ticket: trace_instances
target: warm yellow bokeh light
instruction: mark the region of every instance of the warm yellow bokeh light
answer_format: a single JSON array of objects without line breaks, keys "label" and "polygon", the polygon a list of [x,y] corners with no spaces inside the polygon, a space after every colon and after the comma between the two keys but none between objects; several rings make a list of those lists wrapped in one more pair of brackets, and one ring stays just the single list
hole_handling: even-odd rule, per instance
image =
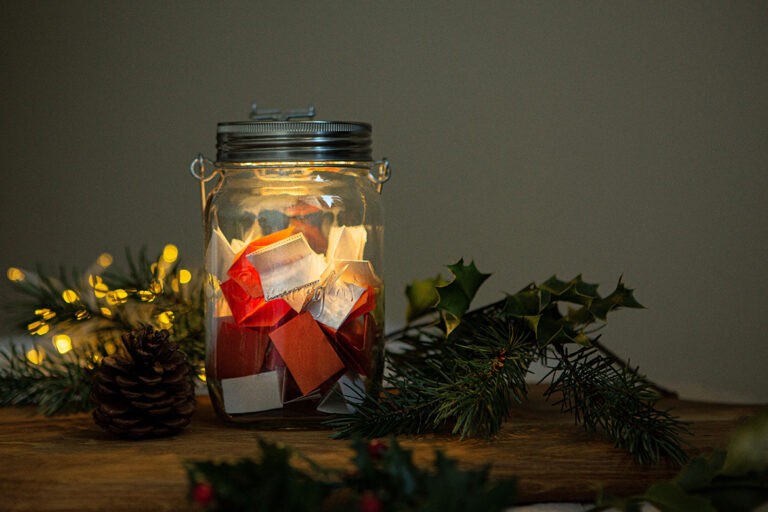
[{"label": "warm yellow bokeh light", "polygon": [[201,369],[198,375],[198,377],[202,382],[206,382],[207,379],[205,369]]},{"label": "warm yellow bokeh light", "polygon": [[172,244],[169,244],[164,247],[162,255],[163,260],[170,263],[176,261],[178,257],[178,250],[176,246]]},{"label": "warm yellow bokeh light", "polygon": [[155,297],[155,294],[148,290],[141,290],[137,292],[137,294],[141,301],[150,302],[154,301]]},{"label": "warm yellow bokeh light", "polygon": [[173,278],[171,282],[171,287],[173,291],[177,293],[180,292],[180,288],[179,279],[177,278]]},{"label": "warm yellow bokeh light", "polygon": [[21,281],[25,279],[25,274],[19,269],[14,267],[10,267],[7,271],[7,276],[9,280],[14,281]]},{"label": "warm yellow bokeh light", "polygon": [[89,275],[89,283],[94,290],[94,294],[97,298],[101,298],[105,296],[109,290],[105,283],[104,284],[101,277],[97,275]]},{"label": "warm yellow bokeh light", "polygon": [[79,295],[74,290],[68,289],[69,290],[65,290],[62,294],[64,301],[68,303],[72,303],[79,300]]},{"label": "warm yellow bokeh light", "polygon": [[28,324],[28,330],[30,334],[35,335],[39,335],[41,336],[49,332],[50,328],[49,325],[42,321],[36,321]]},{"label": "warm yellow bokeh light", "polygon": [[26,354],[27,359],[33,364],[40,364],[44,356],[44,352],[42,350],[30,349]]},{"label": "warm yellow bokeh light", "polygon": [[185,284],[189,282],[191,280],[192,276],[191,272],[190,271],[185,269],[181,269],[179,272],[179,281],[181,284]]},{"label": "warm yellow bokeh light", "polygon": [[164,329],[168,329],[173,325],[174,313],[171,311],[166,311],[159,314],[157,318],[160,327]]},{"label": "warm yellow bokeh light", "polygon": [[163,291],[163,285],[161,281],[153,281],[150,285],[149,289],[152,293],[157,294],[161,294]]},{"label": "warm yellow bokeh light", "polygon": [[105,268],[109,266],[113,263],[113,257],[108,253],[102,253],[97,259],[97,263],[103,268]]},{"label": "warm yellow bokeh light", "polygon": [[116,345],[112,342],[106,342],[104,346],[105,350],[109,355],[114,354],[117,350],[117,349]]},{"label": "warm yellow bokeh light", "polygon": [[113,317],[112,316],[112,312],[109,308],[103,307],[101,307],[100,310],[101,314],[106,317],[109,318]]},{"label": "warm yellow bokeh light", "polygon": [[85,309],[79,309],[75,314],[75,318],[80,321],[86,319],[90,317],[90,313]]},{"label": "warm yellow bokeh light", "polygon": [[47,308],[42,308],[44,309],[39,309],[35,310],[35,314],[42,317],[44,321],[45,320],[49,320],[55,317],[56,313]]},{"label": "warm yellow bokeh light", "polygon": [[54,345],[59,353],[63,354],[71,350],[72,348],[71,338],[65,334],[59,334],[54,336],[52,340]]},{"label": "warm yellow bokeh light", "polygon": [[117,289],[106,294],[106,298],[107,302],[111,305],[116,305],[124,303],[127,301],[127,292],[122,289]]}]

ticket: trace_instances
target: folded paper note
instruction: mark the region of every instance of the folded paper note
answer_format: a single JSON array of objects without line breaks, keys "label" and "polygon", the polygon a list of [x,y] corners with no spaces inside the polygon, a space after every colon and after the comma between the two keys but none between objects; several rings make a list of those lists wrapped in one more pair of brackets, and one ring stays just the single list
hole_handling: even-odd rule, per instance
[{"label": "folded paper note", "polygon": [[281,408],[280,385],[277,371],[271,371],[238,378],[224,379],[221,382],[223,399],[225,411],[229,414],[252,413]]},{"label": "folded paper note", "polygon": [[309,312],[305,311],[270,333],[270,338],[300,389],[303,395],[308,395],[326,381],[342,370],[344,366],[320,327]]},{"label": "folded paper note", "polygon": [[335,260],[339,259],[350,260],[362,260],[364,249],[367,239],[367,233],[364,226],[332,226],[329,231],[327,256],[329,260]]},{"label": "folded paper note", "polygon": [[265,300],[269,301],[289,295],[301,290],[305,290],[317,284],[326,266],[324,257],[316,253],[312,250],[303,234],[299,233],[267,246],[247,255],[246,258],[258,273]]},{"label": "folded paper note", "polygon": [[354,373],[348,372],[342,376],[336,384],[322,399],[317,408],[318,411],[331,414],[347,414],[355,412],[355,404],[361,403],[365,394],[365,386],[360,376]]},{"label": "folded paper note", "polygon": [[213,357],[214,361],[214,377],[220,379],[236,378],[258,373],[264,364],[269,338],[265,329],[251,329],[237,326],[231,318],[219,320],[219,325]]},{"label": "folded paper note", "polygon": [[317,400],[321,398],[323,393],[322,394],[321,388],[318,388],[307,395],[303,395],[300,389],[288,370],[284,367],[277,369],[279,378],[281,383],[281,398],[283,405],[306,401]]},{"label": "folded paper note", "polygon": [[373,347],[375,339],[375,322],[373,318],[369,313],[361,317],[352,319],[346,322],[335,334],[334,339],[337,352],[345,362],[348,368],[354,369],[359,373],[366,376],[370,375],[370,369]]},{"label": "folded paper note", "polygon": [[293,309],[284,300],[278,300],[267,302],[262,298],[255,299],[246,292],[234,280],[230,279],[220,285],[223,294],[232,312],[232,314],[236,322],[241,325],[270,327],[275,325]]},{"label": "folded paper note", "polygon": [[228,271],[235,257],[236,253],[220,229],[217,226],[213,231],[206,250],[207,271],[218,279],[225,279]]},{"label": "folded paper note", "polygon": [[363,287],[377,287],[381,286],[382,282],[375,273],[370,262],[366,260],[335,260],[332,265],[340,274],[341,280]]},{"label": "folded paper note", "polygon": [[344,322],[357,305],[361,297],[368,289],[338,280],[336,280],[328,286],[318,291],[315,299],[308,304],[307,309],[317,321],[335,330],[339,329]]},{"label": "folded paper note", "polygon": [[289,237],[293,231],[293,228],[288,228],[257,239],[250,243],[240,252],[236,255],[232,264],[227,273],[247,294],[254,298],[258,298],[263,296],[259,274],[247,258],[247,255],[285,239]]}]

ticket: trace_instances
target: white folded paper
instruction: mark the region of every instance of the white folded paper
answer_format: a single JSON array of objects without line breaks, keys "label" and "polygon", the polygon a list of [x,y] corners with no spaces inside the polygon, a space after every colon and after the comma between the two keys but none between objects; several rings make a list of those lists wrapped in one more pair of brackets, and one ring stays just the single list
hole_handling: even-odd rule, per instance
[{"label": "white folded paper", "polygon": [[361,403],[365,394],[365,387],[363,382],[358,374],[349,372],[341,377],[330,391],[322,400],[317,408],[318,411],[331,414],[346,414],[355,412],[356,408],[353,405]]},{"label": "white folded paper", "polygon": [[238,378],[222,379],[221,384],[225,411],[230,414],[247,413],[265,411],[282,407],[280,384],[276,370]]},{"label": "white folded paper", "polygon": [[367,239],[367,233],[364,226],[332,226],[329,231],[327,255],[329,260],[362,260],[364,249]]},{"label": "white folded paper", "polygon": [[254,252],[246,256],[259,274],[264,296],[266,301],[293,295],[298,291],[309,288],[317,284],[326,267],[325,258],[312,250],[303,234],[298,233]]},{"label": "white folded paper", "polygon": [[236,255],[236,253],[218,226],[213,229],[211,237],[208,244],[205,257],[207,265],[208,272],[221,281],[226,280],[227,276],[227,272],[233,263]]},{"label": "white folded paper", "polygon": [[382,282],[375,273],[370,261],[366,260],[337,260],[332,263],[334,267],[339,273],[342,281],[364,287],[370,286],[377,287],[381,286]]},{"label": "white folded paper", "polygon": [[336,280],[329,286],[322,289],[318,295],[317,299],[312,301],[308,304],[307,309],[317,321],[337,331],[352,311],[355,305],[366,289],[340,280]]}]

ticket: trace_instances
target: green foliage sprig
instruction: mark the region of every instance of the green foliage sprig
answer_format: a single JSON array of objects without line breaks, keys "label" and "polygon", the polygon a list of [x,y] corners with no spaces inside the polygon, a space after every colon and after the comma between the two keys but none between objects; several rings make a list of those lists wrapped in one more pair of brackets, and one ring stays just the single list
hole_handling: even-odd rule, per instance
[{"label": "green foliage sprig", "polygon": [[302,458],[313,470],[308,472],[296,468],[292,461],[296,454],[291,449],[260,440],[260,458],[220,463],[209,461],[187,463],[190,499],[211,512],[237,510],[258,512],[281,510],[294,512],[341,511],[356,510],[369,511],[448,512],[493,512],[502,510],[514,504],[516,492],[516,480],[489,481],[489,466],[478,470],[461,470],[455,461],[437,450],[433,469],[423,469],[414,464],[411,450],[406,450],[392,438],[387,446],[382,443],[367,444],[359,440],[352,442],[354,471],[336,471],[322,468],[307,458]]},{"label": "green foliage sprig", "polygon": [[[248,458],[233,462],[198,461],[186,463],[190,500],[209,512],[232,510],[255,511],[340,511],[345,510],[405,512],[499,511],[513,505],[517,491],[515,478],[490,483],[488,476],[489,467],[467,471],[458,469],[456,462],[437,451],[433,469],[422,469],[414,464],[411,452],[403,449],[393,438],[389,447],[379,442],[365,443],[358,439],[352,443],[354,470],[348,471],[326,469],[287,447],[260,440],[260,457],[256,460]],[[763,412],[739,426],[730,438],[726,451],[716,451],[707,457],[694,457],[673,479],[654,483],[643,493],[626,497],[613,497],[602,488],[591,512],[610,510],[637,512],[649,503],[662,512],[749,512],[763,509],[768,502],[768,412]],[[310,467],[309,472],[297,468],[301,463]]]},{"label": "green foliage sprig", "polygon": [[[0,405],[38,405],[40,412],[46,415],[86,411],[91,408],[89,397],[94,365],[104,356],[122,350],[121,334],[145,325],[169,329],[171,341],[178,343],[192,365],[202,372],[205,354],[202,279],[202,272],[182,269],[174,248],[168,247],[154,259],[150,259],[143,249],[135,255],[126,249],[127,270],[111,265],[112,257],[104,255],[85,271],[60,269],[57,275],[48,273],[39,265],[36,273],[25,273],[13,268],[11,283],[19,297],[3,305],[16,317],[19,329],[41,337],[31,360],[17,344],[0,351],[0,358],[5,362],[0,369]],[[73,349],[61,352],[49,341],[65,333]]]},{"label": "green foliage sprig", "polygon": [[602,490],[592,511],[617,510],[624,512],[640,511],[644,503],[650,503],[663,512],[748,512],[765,509],[768,499],[768,410],[753,417],[736,429],[730,438],[726,451],[717,450],[707,457],[692,458],[676,477],[670,481],[654,483],[642,494],[622,498],[612,497]]},{"label": "green foliage sprig", "polygon": [[[621,308],[643,308],[620,279],[614,291],[604,297],[599,294],[597,285],[584,282],[580,275],[567,282],[551,277],[540,285],[533,283],[497,302],[469,312],[471,300],[489,275],[479,272],[473,263],[466,265],[460,261],[448,267],[455,278],[448,284],[440,277],[414,283],[405,290],[409,300],[407,319],[410,323],[422,317],[433,318],[423,323],[410,325],[388,338],[400,343],[386,355],[392,373],[386,378],[385,391],[379,396],[365,395],[356,400],[354,413],[337,416],[326,422],[338,430],[336,437],[357,436],[376,437],[388,434],[418,433],[447,429],[463,438],[476,436],[493,437],[512,413],[511,401],[520,402],[526,398],[528,388],[525,379],[531,363],[538,360],[550,368],[550,387],[545,393],[588,430],[604,432],[617,446],[625,448],[640,462],[658,463],[664,456],[682,464],[686,458],[683,447],[686,425],[668,412],[657,409],[658,389],[634,368],[594,348],[598,338],[594,333],[604,325],[610,312]],[[582,350],[569,351],[572,346]]]}]

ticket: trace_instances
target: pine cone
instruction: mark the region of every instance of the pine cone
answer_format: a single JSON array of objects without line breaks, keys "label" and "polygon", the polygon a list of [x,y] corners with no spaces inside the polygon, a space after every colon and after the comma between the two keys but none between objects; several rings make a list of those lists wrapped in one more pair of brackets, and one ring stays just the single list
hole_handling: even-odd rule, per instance
[{"label": "pine cone", "polygon": [[128,357],[108,356],[104,358],[95,376],[90,398],[96,407],[93,413],[94,421],[103,428],[121,436],[137,438],[162,436],[176,433],[188,424],[196,406],[194,387],[187,375],[192,371],[184,354],[178,350],[178,344],[168,342],[168,330],[155,331],[150,325],[136,331],[124,334],[122,338]]}]

